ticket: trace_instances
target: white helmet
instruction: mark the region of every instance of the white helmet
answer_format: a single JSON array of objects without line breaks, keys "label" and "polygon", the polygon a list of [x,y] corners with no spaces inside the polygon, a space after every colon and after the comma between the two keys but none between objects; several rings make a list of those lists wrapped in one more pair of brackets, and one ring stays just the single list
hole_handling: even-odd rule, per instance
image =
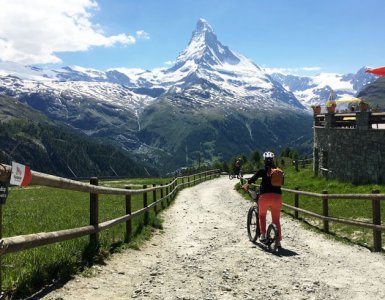
[{"label": "white helmet", "polygon": [[264,154],[263,152],[263,157],[265,160],[268,159],[273,159],[274,157],[274,153],[272,152],[265,152]]}]

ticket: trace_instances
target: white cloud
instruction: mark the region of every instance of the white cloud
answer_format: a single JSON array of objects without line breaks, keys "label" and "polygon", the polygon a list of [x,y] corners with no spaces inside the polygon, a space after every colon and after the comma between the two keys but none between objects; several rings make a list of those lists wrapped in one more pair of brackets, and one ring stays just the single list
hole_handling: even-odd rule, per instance
[{"label": "white cloud", "polygon": [[0,0],[0,60],[17,62],[24,64],[33,64],[60,63],[60,58],[54,53],[61,52],[67,52],[86,51],[95,46],[111,47],[117,44],[134,44],[136,41],[135,37],[122,33],[116,35],[108,36],[103,32],[100,25],[91,23],[92,13],[98,11],[98,5],[95,0],[36,0],[32,1],[28,0]]},{"label": "white cloud", "polygon": [[140,31],[136,31],[136,37],[139,39],[149,40],[150,38],[150,37],[149,33],[148,33],[143,30],[138,30]]},{"label": "white cloud", "polygon": [[174,64],[175,62],[176,61],[172,61],[168,60],[170,61],[165,61],[164,64],[168,66],[170,66]]},{"label": "white cloud", "polygon": [[321,67],[304,67],[299,69],[302,69],[300,70],[307,71],[320,71],[321,69]]}]

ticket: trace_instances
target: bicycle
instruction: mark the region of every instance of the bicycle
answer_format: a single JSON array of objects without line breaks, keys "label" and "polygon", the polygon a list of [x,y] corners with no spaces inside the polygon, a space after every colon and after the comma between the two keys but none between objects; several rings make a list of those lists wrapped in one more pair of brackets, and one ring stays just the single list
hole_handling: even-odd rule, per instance
[{"label": "bicycle", "polygon": [[[248,193],[249,192],[252,198],[255,203],[250,207],[247,216],[247,229],[249,240],[254,243],[255,243],[260,236],[259,215],[259,208],[258,204],[259,194],[258,192],[254,190],[248,189]],[[276,224],[270,223],[267,229],[266,236],[266,240],[262,243],[267,246],[270,251],[276,252],[278,248],[278,230]]]},{"label": "bicycle", "polygon": [[229,173],[229,179],[231,180],[236,177],[236,175],[231,173]]},{"label": "bicycle", "polygon": [[242,170],[240,170],[238,174],[235,174],[229,173],[229,179],[232,180],[233,178],[237,178],[239,179],[243,177],[242,172]]}]

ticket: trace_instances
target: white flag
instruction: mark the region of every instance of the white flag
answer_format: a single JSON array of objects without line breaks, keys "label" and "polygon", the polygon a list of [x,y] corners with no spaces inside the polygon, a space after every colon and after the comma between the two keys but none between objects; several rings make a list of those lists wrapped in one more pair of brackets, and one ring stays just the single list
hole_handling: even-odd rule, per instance
[{"label": "white flag", "polygon": [[12,167],[10,183],[11,185],[24,186],[22,187],[28,186],[32,178],[32,175],[29,166],[27,166],[14,162],[12,162]]}]

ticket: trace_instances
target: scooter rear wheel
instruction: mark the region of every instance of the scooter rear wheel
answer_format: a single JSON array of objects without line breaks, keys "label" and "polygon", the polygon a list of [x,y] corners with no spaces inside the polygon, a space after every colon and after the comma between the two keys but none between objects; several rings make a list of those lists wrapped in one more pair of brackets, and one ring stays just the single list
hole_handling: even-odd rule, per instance
[{"label": "scooter rear wheel", "polygon": [[272,223],[268,226],[267,233],[267,244],[269,248],[270,251],[275,252],[277,251],[278,247],[278,231],[277,226],[273,223]]}]

